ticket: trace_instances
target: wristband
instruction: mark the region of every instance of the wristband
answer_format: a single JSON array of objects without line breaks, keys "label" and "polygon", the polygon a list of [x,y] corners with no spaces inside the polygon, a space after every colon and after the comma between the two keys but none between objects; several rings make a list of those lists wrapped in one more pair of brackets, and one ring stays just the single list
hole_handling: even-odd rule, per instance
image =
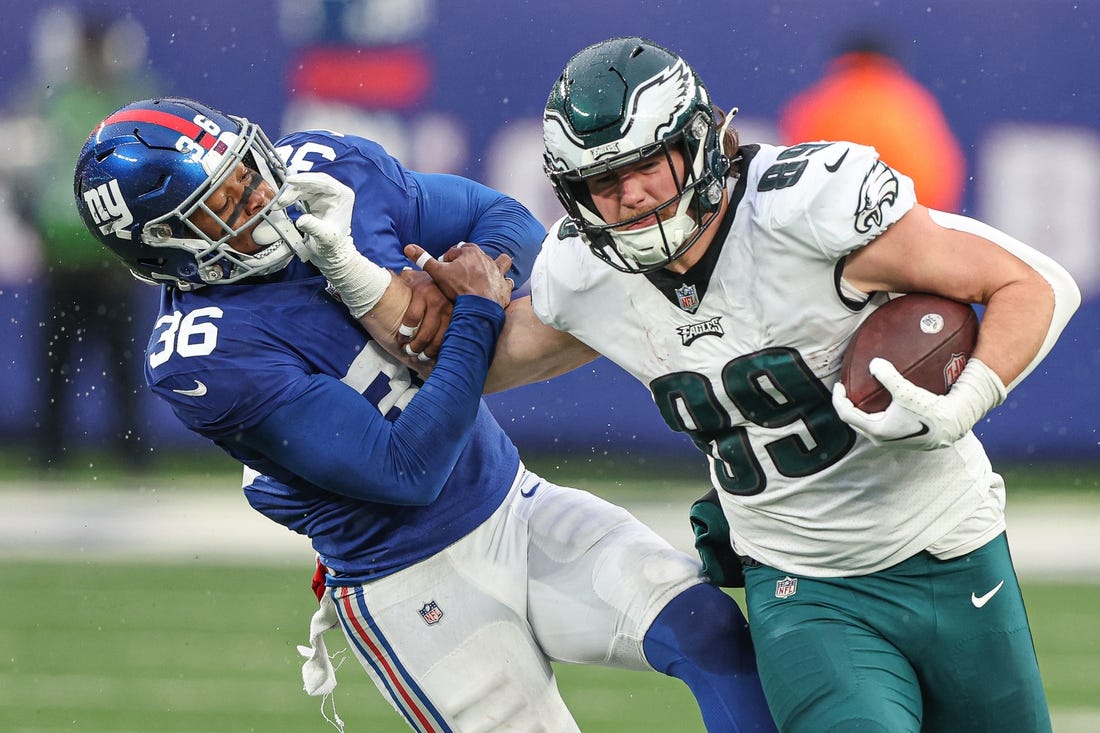
[{"label": "wristband", "polygon": [[335,268],[319,268],[340,295],[341,299],[353,317],[358,319],[373,309],[385,292],[393,276],[388,270],[379,266],[364,256],[360,255],[347,259]]}]

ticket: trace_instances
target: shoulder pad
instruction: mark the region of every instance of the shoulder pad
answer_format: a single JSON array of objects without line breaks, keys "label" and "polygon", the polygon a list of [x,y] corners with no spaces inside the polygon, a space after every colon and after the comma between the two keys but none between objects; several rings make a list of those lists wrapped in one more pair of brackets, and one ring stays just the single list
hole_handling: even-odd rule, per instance
[{"label": "shoulder pad", "polygon": [[[874,148],[849,142],[822,142],[766,149],[769,154],[756,156],[750,181],[759,210],[764,211],[769,228],[786,230],[796,239],[815,243],[831,256],[840,256],[869,241],[901,218],[915,203],[912,181],[880,160]],[[812,227],[806,223],[808,215],[812,217]]]},{"label": "shoulder pad", "polygon": [[556,235],[559,240],[564,240],[578,237],[580,233],[575,223],[569,218],[567,217],[562,219],[558,228]]}]

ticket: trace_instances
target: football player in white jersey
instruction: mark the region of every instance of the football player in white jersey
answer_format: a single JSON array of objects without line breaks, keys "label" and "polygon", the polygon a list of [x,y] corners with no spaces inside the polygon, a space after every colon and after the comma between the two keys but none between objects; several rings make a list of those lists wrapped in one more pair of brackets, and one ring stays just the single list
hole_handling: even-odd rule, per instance
[{"label": "football player in white jersey", "polygon": [[[586,48],[571,59],[550,93],[544,116],[545,168],[568,215],[551,229],[531,275],[532,298],[512,300],[487,389],[502,389],[553,376],[604,354],[645,384],[670,428],[687,433],[709,460],[714,488],[728,524],[730,557],[742,560],[752,636],[769,705],[783,731],[1050,731],[1050,720],[1025,609],[1005,538],[1005,487],[970,428],[1040,363],[1080,302],[1078,288],[1061,266],[1013,238],[972,219],[930,210],[916,202],[911,180],[883,163],[872,148],[846,142],[810,142],[789,147],[740,144],[735,130],[683,58],[643,38],[615,38]],[[853,407],[837,379],[844,349],[862,320],[892,294],[929,292],[986,307],[973,357],[946,396],[936,396],[907,381],[886,361],[873,362],[873,373],[893,395],[887,410],[869,415]]]}]

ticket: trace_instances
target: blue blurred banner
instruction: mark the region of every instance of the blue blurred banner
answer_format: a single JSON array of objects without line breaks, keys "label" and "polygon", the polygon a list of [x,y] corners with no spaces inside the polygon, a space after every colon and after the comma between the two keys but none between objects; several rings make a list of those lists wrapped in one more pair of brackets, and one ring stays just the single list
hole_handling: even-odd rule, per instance
[{"label": "blue blurred banner", "polygon": [[[686,55],[722,108],[738,107],[743,141],[777,142],[775,116],[786,99],[818,78],[838,44],[852,31],[872,31],[891,46],[901,62],[939,99],[967,155],[966,211],[1049,253],[1072,270],[1086,293],[1086,302],[1047,361],[979,429],[992,455],[1008,458],[1100,458],[1100,393],[1092,381],[1100,362],[1100,249],[1100,87],[1096,83],[1100,4],[1065,0],[932,0],[915,4],[906,0],[789,0],[767,3],[655,0],[643,8],[632,0],[506,3],[498,0],[247,0],[235,3],[195,0],[184,5],[100,0],[69,3],[75,10],[128,16],[145,32],[147,64],[167,93],[192,97],[260,122],[273,137],[292,128],[323,127],[373,136],[412,169],[468,174],[521,199],[548,225],[560,210],[541,172],[540,114],[547,92],[567,59],[584,45],[615,35],[642,34]],[[498,417],[523,449],[658,455],[691,451],[683,436],[669,434],[644,389],[619,370],[601,360],[564,378],[489,398]],[[33,423],[44,350],[40,335],[42,315],[32,264],[0,273],[0,376],[3,386],[0,432],[7,442],[25,436]],[[50,8],[34,4],[0,24],[0,100],[16,95],[48,55]],[[95,354],[89,354],[79,414],[73,415],[73,441],[95,441],[110,385],[96,384]],[[164,408],[142,394],[146,434],[154,446],[198,445]],[[34,157],[7,135],[0,158]],[[8,229],[14,252],[25,231]],[[0,134],[17,128],[9,119]]]}]

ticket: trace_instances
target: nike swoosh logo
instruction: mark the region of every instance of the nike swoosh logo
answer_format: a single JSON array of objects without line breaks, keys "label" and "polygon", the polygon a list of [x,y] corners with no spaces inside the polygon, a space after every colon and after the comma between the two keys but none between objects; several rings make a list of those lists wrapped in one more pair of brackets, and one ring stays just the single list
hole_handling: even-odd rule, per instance
[{"label": "nike swoosh logo", "polygon": [[850,149],[846,149],[842,155],[831,165],[826,163],[825,166],[826,170],[832,173],[836,172],[839,168],[845,159]]},{"label": "nike swoosh logo", "polygon": [[894,438],[889,438],[883,439],[883,442],[896,442],[924,435],[930,432],[930,428],[927,424],[921,423],[921,427],[920,429],[909,434]]},{"label": "nike swoosh logo", "polygon": [[541,484],[536,484],[527,491],[523,490],[520,491],[521,496],[525,498],[529,498],[535,494],[540,485]]},{"label": "nike swoosh logo", "polygon": [[172,391],[178,394],[191,397],[199,397],[204,396],[207,392],[207,386],[202,382],[195,379],[195,387],[191,389],[173,389]]},{"label": "nike swoosh logo", "polygon": [[1003,580],[991,590],[980,597],[973,593],[971,596],[971,601],[975,608],[982,608],[1002,587],[1005,581]]}]

